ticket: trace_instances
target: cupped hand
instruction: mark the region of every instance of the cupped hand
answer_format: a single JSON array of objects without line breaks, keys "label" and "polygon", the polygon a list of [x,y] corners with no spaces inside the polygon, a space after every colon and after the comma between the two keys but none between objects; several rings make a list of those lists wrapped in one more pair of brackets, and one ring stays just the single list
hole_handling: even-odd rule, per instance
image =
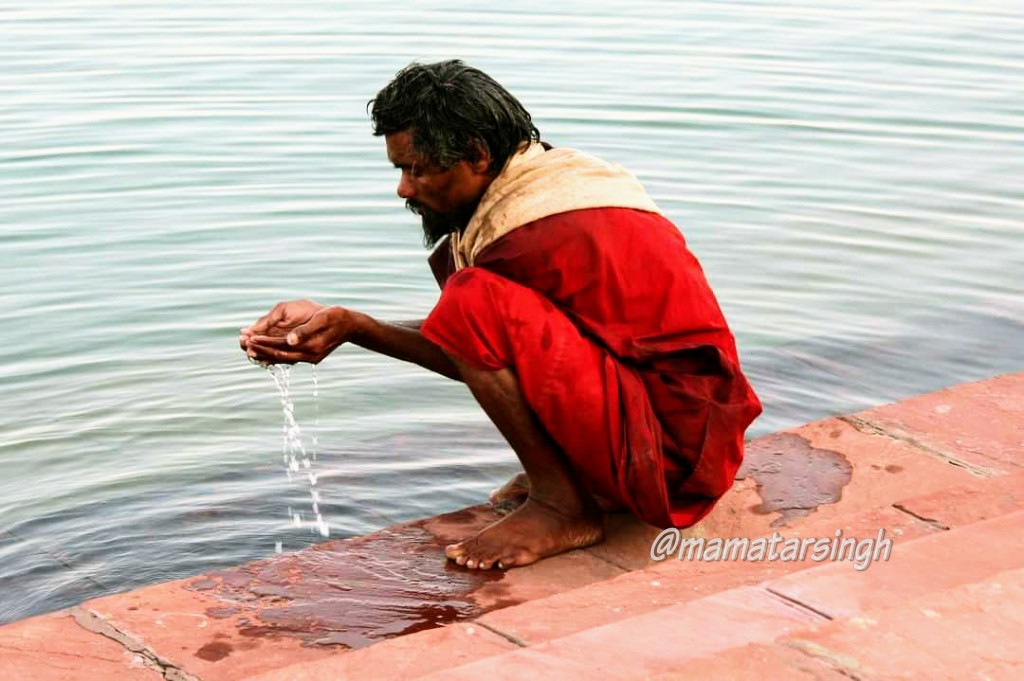
[{"label": "cupped hand", "polygon": [[279,303],[272,308],[270,312],[263,316],[250,326],[240,330],[240,345],[245,351],[248,340],[254,336],[267,336],[284,337],[296,327],[309,321],[314,314],[326,307],[310,300],[295,300]]},{"label": "cupped hand", "polygon": [[327,307],[308,301],[294,301],[279,304],[266,316],[241,333],[240,344],[252,360],[268,364],[293,364],[299,362],[319,363],[337,347],[351,339],[358,322],[358,314],[341,307]]}]

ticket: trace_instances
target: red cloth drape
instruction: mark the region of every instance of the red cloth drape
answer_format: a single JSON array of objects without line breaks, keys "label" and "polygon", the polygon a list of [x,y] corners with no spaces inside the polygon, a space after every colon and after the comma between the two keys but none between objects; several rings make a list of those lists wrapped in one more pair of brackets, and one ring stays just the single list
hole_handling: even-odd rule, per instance
[{"label": "red cloth drape", "polygon": [[732,483],[743,456],[743,432],[761,411],[761,405],[741,371],[733,337],[698,262],[673,224],[658,214],[628,209],[602,208],[573,211],[545,218],[516,229],[486,248],[472,266],[455,274],[446,240],[430,259],[442,290],[441,298],[421,329],[426,337],[472,365],[485,369],[514,368],[527,401],[593,492],[621,501],[643,520],[658,526],[690,526],[706,514]]}]

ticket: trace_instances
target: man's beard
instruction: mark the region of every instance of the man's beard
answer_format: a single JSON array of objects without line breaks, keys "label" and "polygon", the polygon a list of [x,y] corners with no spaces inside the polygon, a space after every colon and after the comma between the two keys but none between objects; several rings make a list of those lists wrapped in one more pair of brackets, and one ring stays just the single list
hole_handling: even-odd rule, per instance
[{"label": "man's beard", "polygon": [[442,238],[455,231],[462,233],[468,225],[471,218],[476,209],[477,205],[473,204],[468,205],[451,212],[441,212],[435,211],[412,199],[406,199],[406,208],[421,218],[425,247],[431,248],[437,244]]}]

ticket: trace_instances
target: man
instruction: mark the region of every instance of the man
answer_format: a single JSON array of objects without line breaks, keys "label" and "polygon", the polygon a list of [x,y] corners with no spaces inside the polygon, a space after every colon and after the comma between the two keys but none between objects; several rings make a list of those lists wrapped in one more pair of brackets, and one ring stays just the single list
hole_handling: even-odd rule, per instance
[{"label": "man", "polygon": [[408,66],[370,102],[375,135],[385,136],[388,157],[401,173],[397,193],[421,219],[432,269],[442,289],[439,301],[425,321],[402,325],[381,322],[357,311],[302,301],[283,303],[243,332],[239,343],[252,359],[270,363],[318,362],[346,341],[419,365],[465,384],[518,456],[525,472],[492,495],[492,501],[520,500],[519,508],[474,536],[447,547],[446,556],[472,569],[509,568],[603,540],[603,524],[598,500],[628,509],[644,521],[659,526],[690,526],[704,516],[731,484],[742,457],[743,433],[762,408],[741,372],[733,338],[699,266],[678,230],[664,217],[636,179],[625,170],[578,152],[543,144],[529,114],[513,96],[483,72],[456,60]]}]

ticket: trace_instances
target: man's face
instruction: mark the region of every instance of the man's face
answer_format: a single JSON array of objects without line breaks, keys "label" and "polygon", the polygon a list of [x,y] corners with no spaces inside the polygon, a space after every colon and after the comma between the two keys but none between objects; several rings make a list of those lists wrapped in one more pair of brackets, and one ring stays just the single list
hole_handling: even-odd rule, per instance
[{"label": "man's face", "polygon": [[397,195],[406,200],[407,207],[421,217],[426,245],[431,246],[452,231],[460,231],[465,228],[492,178],[487,172],[490,160],[487,156],[475,163],[463,159],[447,170],[439,170],[415,151],[411,130],[385,135],[388,158],[402,173],[397,187]]}]

